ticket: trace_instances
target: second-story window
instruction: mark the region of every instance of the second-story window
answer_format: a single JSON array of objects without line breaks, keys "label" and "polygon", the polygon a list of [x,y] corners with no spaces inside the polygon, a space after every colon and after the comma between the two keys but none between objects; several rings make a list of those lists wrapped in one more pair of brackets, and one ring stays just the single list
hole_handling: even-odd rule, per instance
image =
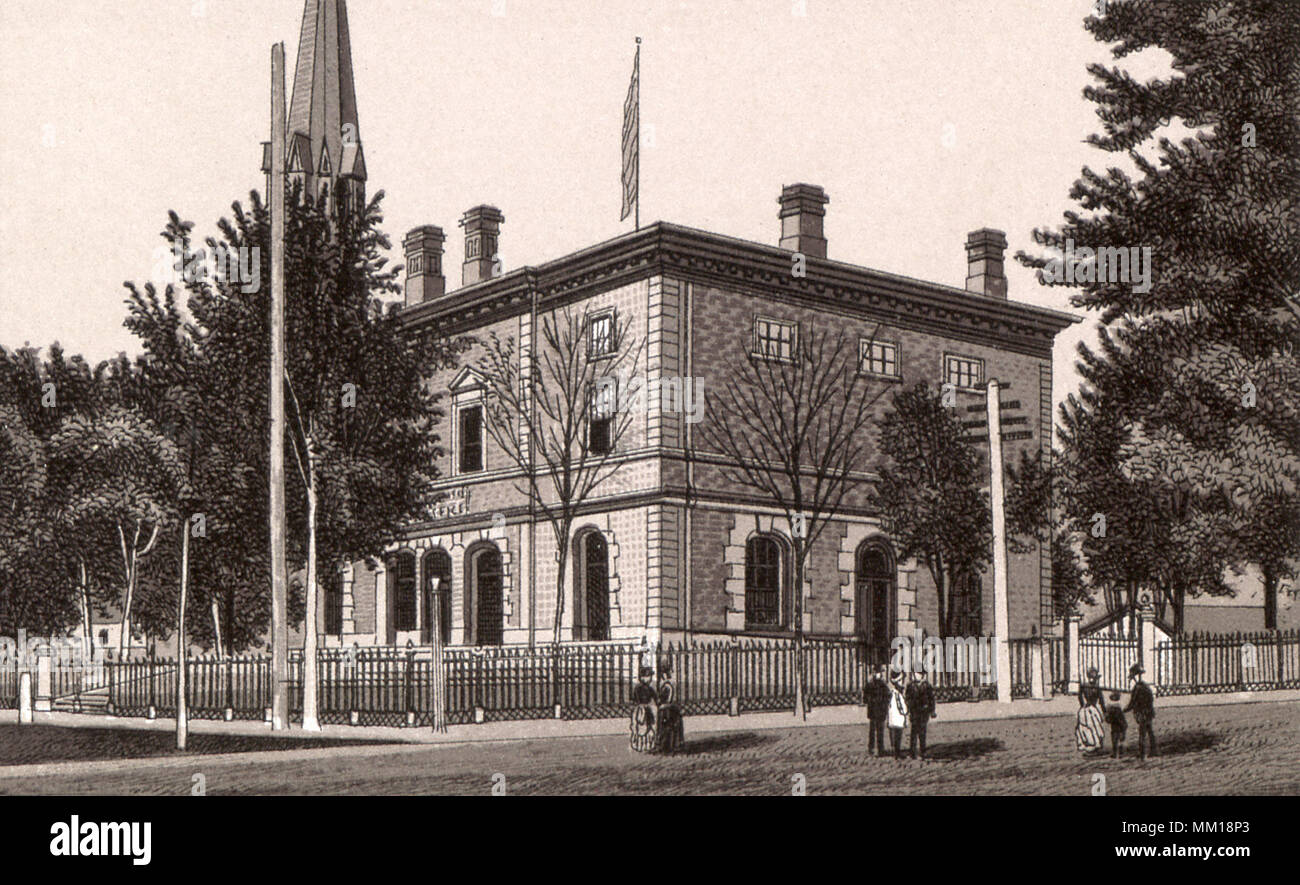
[{"label": "second-story window", "polygon": [[458,441],[459,449],[459,473],[480,472],[483,468],[483,415],[481,406],[472,406],[461,409],[459,413]]},{"label": "second-story window", "polygon": [[587,341],[589,358],[593,359],[613,355],[615,350],[614,341],[614,315],[612,311],[591,316],[588,321],[588,332]]},{"label": "second-story window", "polygon": [[605,455],[613,449],[614,422],[616,413],[617,393],[616,383],[607,382],[602,378],[592,391],[588,429],[588,452],[593,455]]},{"label": "second-story window", "polygon": [[753,340],[753,355],[763,359],[783,360],[788,361],[793,359],[796,346],[797,332],[797,324],[758,316],[755,320]]},{"label": "second-story window", "polygon": [[885,342],[866,339],[860,339],[860,372],[865,373],[890,377],[899,377],[898,345],[891,342]]},{"label": "second-story window", "polygon": [[977,389],[983,386],[984,368],[983,360],[976,358],[953,355],[945,355],[944,382],[953,384],[956,388],[971,389]]}]

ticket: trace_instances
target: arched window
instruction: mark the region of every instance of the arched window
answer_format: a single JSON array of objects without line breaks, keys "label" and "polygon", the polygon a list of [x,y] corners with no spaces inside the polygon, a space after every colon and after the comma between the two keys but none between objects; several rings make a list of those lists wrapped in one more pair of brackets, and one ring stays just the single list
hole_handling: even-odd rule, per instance
[{"label": "arched window", "polygon": [[878,541],[868,541],[859,548],[856,559],[856,596],[855,600],[856,632],[878,656],[886,653],[895,634],[894,604],[896,585],[896,571],[892,553],[886,545]]},{"label": "arched window", "polygon": [[423,566],[424,582],[424,602],[425,622],[422,628],[422,641],[426,643],[433,641],[434,615],[436,610],[443,644],[449,644],[451,640],[451,615],[452,563],[450,555],[442,548],[435,548],[426,553]]},{"label": "arched window", "polygon": [[602,533],[595,529],[580,533],[575,544],[575,639],[602,641],[610,638],[609,576],[608,545]]},{"label": "arched window", "polygon": [[473,644],[480,646],[502,645],[504,611],[503,601],[504,585],[503,563],[500,552],[495,545],[484,545],[471,550],[468,555],[473,592],[474,617],[472,622],[474,627]]},{"label": "arched window", "polygon": [[416,606],[416,576],[415,571],[416,561],[414,553],[409,551],[401,551],[389,559],[388,577],[393,628],[389,631],[413,631],[417,628]]},{"label": "arched window", "polygon": [[786,627],[784,591],[788,573],[784,545],[773,536],[759,535],[749,539],[746,548],[745,573],[745,615],[746,629],[771,630]]},{"label": "arched window", "polygon": [[341,570],[337,570],[326,579],[324,614],[324,631],[326,635],[341,635],[343,631],[343,574]]}]

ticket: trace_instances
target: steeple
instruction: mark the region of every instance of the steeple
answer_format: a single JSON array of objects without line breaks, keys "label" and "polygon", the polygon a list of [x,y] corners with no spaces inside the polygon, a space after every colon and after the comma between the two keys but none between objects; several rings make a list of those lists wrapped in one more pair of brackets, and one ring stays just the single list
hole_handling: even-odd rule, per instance
[{"label": "steeple", "polygon": [[[291,177],[302,181],[307,192],[318,195],[327,187],[332,194],[341,194],[352,205],[364,202],[366,171],[359,130],[346,0],[306,0],[288,120],[287,169]],[[264,151],[264,169],[269,170],[269,155]]]}]

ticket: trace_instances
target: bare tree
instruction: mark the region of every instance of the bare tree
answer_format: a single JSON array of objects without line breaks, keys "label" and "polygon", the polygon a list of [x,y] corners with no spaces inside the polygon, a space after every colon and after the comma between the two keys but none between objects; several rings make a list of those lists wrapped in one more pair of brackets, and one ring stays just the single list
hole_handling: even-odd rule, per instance
[{"label": "bare tree", "polygon": [[757,490],[785,514],[793,548],[794,585],[792,610],[796,658],[796,715],[805,715],[803,657],[803,587],[808,553],[829,522],[837,516],[848,492],[866,481],[868,443],[864,429],[887,385],[872,383],[858,373],[858,340],[810,330],[792,343],[788,354],[775,351],[753,354],[740,362],[712,403],[709,420],[700,425],[703,442],[724,458],[719,471],[728,481]]},{"label": "bare tree", "polygon": [[629,340],[630,321],[608,313],[591,319],[569,307],[540,318],[540,346],[519,349],[511,337],[503,341],[491,333],[475,369],[484,387],[484,424],[491,439],[523,475],[514,486],[551,525],[557,548],[556,607],[554,617],[554,644],[560,644],[570,535],[579,508],[619,465],[614,457],[632,424],[632,410],[626,407],[636,394],[641,342]]}]

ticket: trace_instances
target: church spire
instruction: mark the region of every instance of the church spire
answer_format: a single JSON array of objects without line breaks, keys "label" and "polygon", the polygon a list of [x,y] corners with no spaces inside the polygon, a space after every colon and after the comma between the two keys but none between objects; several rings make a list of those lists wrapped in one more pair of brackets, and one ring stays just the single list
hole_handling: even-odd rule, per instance
[{"label": "church spire", "polygon": [[331,193],[341,195],[350,203],[364,202],[366,174],[359,129],[346,0],[306,0],[287,127],[286,168],[290,175],[303,182],[306,191],[317,195],[327,187]]}]

